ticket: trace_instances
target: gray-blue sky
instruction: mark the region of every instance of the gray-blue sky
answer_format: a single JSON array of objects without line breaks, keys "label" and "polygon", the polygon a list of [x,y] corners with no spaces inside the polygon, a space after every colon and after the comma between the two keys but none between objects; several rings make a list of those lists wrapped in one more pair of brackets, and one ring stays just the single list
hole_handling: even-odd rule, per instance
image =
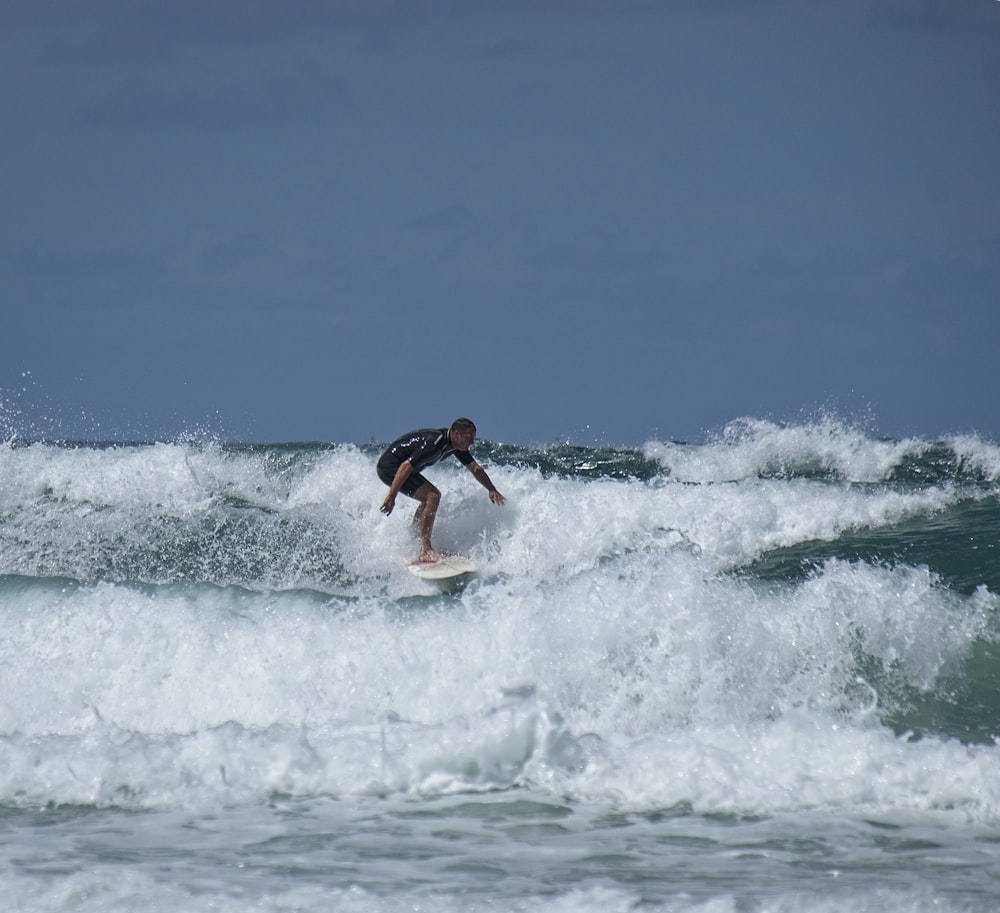
[{"label": "gray-blue sky", "polygon": [[652,437],[695,440],[740,415],[796,420],[823,409],[873,417],[876,432],[896,436],[972,430],[1000,438],[995,348],[1000,337],[1000,4],[994,0],[849,0],[841,3],[554,0],[480,2],[193,0],[23,0],[0,9],[0,95],[5,125],[0,151],[0,291],[5,327],[0,344],[0,390],[23,426],[68,436],[169,437],[197,427],[238,439],[363,441],[469,413],[496,440],[637,443]]}]

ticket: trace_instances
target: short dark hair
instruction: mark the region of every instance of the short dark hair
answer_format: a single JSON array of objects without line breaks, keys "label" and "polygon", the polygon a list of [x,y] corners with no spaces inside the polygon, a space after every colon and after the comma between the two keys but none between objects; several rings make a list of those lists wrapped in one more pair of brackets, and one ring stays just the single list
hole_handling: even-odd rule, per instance
[{"label": "short dark hair", "polygon": [[466,432],[470,431],[476,433],[477,430],[475,424],[468,418],[463,417],[455,420],[452,424],[450,430],[457,432]]}]

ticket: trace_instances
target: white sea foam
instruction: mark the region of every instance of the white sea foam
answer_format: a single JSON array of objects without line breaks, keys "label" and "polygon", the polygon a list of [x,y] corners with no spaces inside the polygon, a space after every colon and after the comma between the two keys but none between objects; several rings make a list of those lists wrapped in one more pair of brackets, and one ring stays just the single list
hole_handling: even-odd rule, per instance
[{"label": "white sea foam", "polygon": [[845,809],[952,808],[974,821],[1000,820],[1000,804],[994,782],[995,748],[968,749],[954,743],[900,741],[878,722],[878,691],[855,672],[856,650],[863,649],[885,676],[879,687],[926,689],[960,659],[998,607],[988,592],[964,599],[939,586],[927,571],[835,563],[800,585],[764,592],[743,581],[705,577],[689,552],[630,555],[548,585],[500,576],[439,604],[395,602],[387,597],[329,600],[311,593],[263,593],[198,586],[145,589],[107,584],[42,591],[30,586],[6,593],[0,685],[8,696],[0,711],[0,751],[7,801],[200,807],[263,799],[268,795],[442,793],[534,783],[560,792],[655,809],[684,801],[701,810],[770,812],[816,807]]},{"label": "white sea foam", "polygon": [[986,479],[993,481],[1000,481],[1000,446],[969,435],[959,435],[952,440],[952,445],[957,456],[963,465],[969,468],[978,469]]},{"label": "white sea foam", "polygon": [[652,441],[644,447],[647,458],[657,460],[679,481],[696,482],[736,481],[764,475],[790,476],[799,473],[831,473],[847,481],[862,482],[881,482],[905,455],[922,452],[928,445],[920,440],[888,441],[873,440],[862,431],[833,418],[825,418],[813,423],[797,425],[781,425],[765,420],[745,418],[729,423],[716,438],[701,446],[682,445]]},{"label": "white sea foam", "polygon": [[388,896],[358,887],[330,887],[322,884],[222,889],[202,885],[195,890],[125,867],[102,868],[69,876],[55,887],[36,879],[18,877],[5,879],[5,892],[12,909],[38,911],[42,913],[157,913],[164,910],[182,910],[186,913],[243,913],[250,908],[261,913],[287,913],[291,911],[337,911],[341,913],[410,913],[415,910],[432,909],[439,913],[630,913],[639,908],[650,913],[739,913],[751,909],[758,913],[883,913],[889,909],[901,913],[966,913],[986,908],[946,898],[931,889],[880,889],[864,892],[830,887],[823,891],[770,892],[768,897],[749,906],[745,895],[730,893],[704,900],[680,893],[664,902],[649,902],[638,890],[621,887],[572,888],[563,893],[528,893],[522,897],[498,899],[464,892],[452,895],[443,891],[396,892]]},{"label": "white sea foam", "polygon": [[[975,895],[997,866],[991,835],[1000,819],[996,745],[988,740],[989,710],[977,710],[983,730],[907,729],[923,700],[952,712],[959,690],[989,673],[1000,599],[987,585],[957,589],[927,565],[838,555],[837,541],[863,542],[902,523],[932,533],[937,514],[956,520],[970,501],[990,509],[991,447],[973,439],[949,442],[942,459],[969,467],[967,485],[944,473],[899,484],[886,480],[924,444],[871,442],[833,426],[794,430],[744,424],[714,445],[661,452],[671,472],[644,480],[551,473],[514,464],[489,466],[509,505],[498,509],[462,468],[445,463],[432,471],[444,495],[435,536],[438,548],[471,554],[482,572],[451,593],[415,579],[401,565],[416,546],[407,503],[386,519],[372,452],[353,447],[235,449],[197,442],[78,450],[41,445],[0,447],[0,801],[18,839],[0,844],[5,891],[15,907],[40,910],[455,909],[734,911],[984,910]],[[759,569],[782,547],[813,556],[815,543],[831,543],[805,566],[770,574]],[[933,891],[900,877],[931,857],[916,847],[937,847]],[[745,888],[749,858],[766,860],[775,885]],[[819,871],[825,890],[807,889]]]}]

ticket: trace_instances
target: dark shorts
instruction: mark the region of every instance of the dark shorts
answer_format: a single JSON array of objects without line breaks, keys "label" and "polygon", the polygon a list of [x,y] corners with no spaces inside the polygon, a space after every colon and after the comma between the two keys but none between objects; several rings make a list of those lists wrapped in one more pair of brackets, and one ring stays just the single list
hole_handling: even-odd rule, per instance
[{"label": "dark shorts", "polygon": [[[415,497],[415,492],[423,485],[428,483],[428,480],[418,472],[414,471],[409,476],[399,491],[411,497]],[[380,462],[377,467],[377,472],[378,476],[383,483],[390,487],[395,476],[396,469],[389,465],[385,465]]]}]

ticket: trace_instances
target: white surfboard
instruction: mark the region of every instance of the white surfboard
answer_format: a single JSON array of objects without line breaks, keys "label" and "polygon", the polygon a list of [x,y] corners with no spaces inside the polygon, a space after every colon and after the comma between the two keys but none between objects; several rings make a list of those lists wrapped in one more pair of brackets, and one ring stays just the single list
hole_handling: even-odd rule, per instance
[{"label": "white surfboard", "polygon": [[406,562],[407,569],[416,576],[425,580],[443,580],[477,572],[477,566],[465,556],[444,556],[433,562]]}]

